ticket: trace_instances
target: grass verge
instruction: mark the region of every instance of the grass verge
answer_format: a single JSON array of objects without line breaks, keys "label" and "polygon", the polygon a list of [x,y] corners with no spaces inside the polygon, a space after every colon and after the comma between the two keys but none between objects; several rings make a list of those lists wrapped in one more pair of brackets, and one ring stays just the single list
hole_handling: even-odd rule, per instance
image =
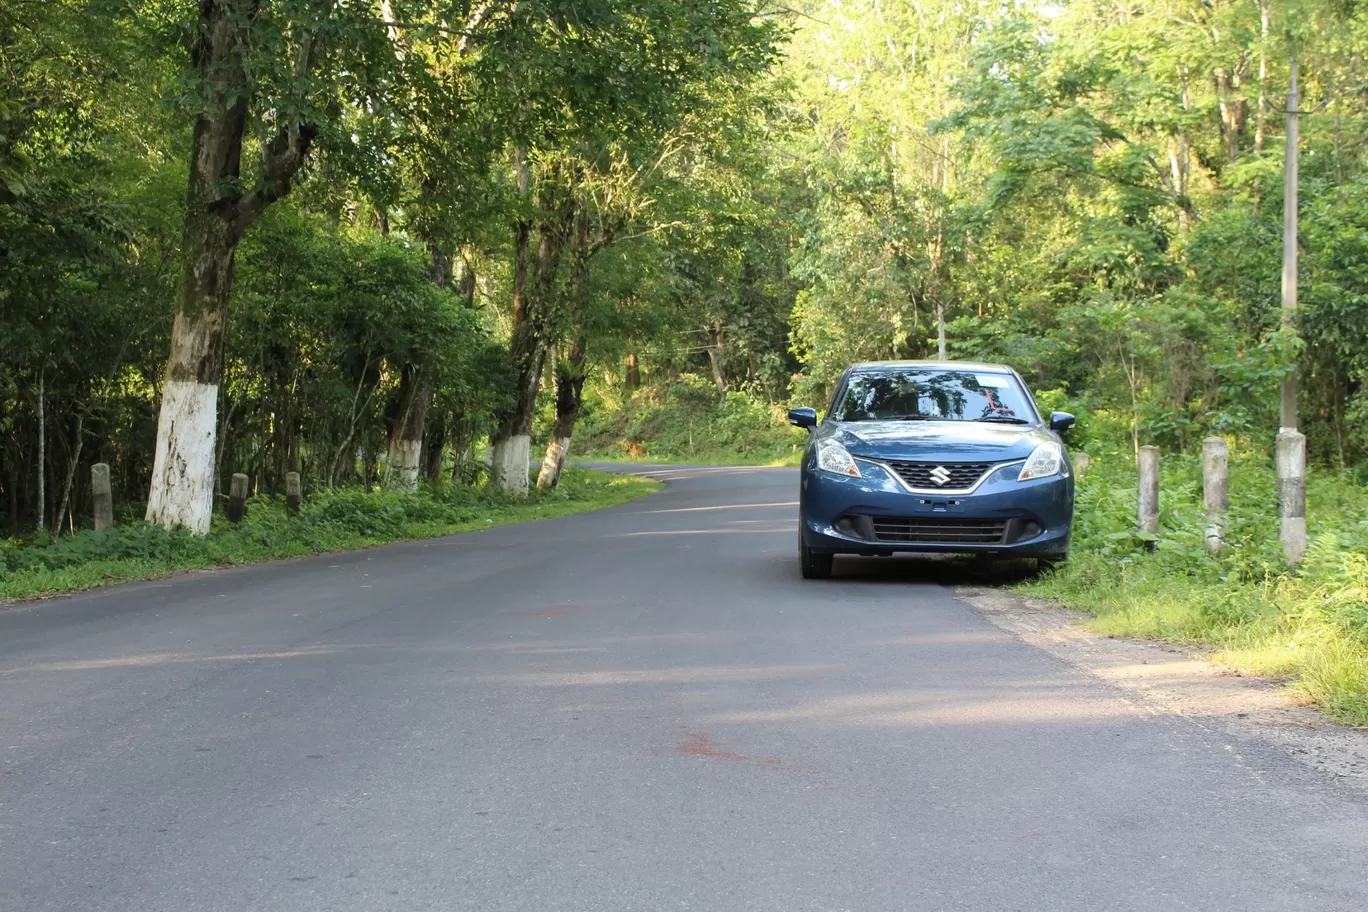
[{"label": "grass verge", "polygon": [[1120,456],[1098,459],[1080,484],[1071,563],[1065,568],[1021,585],[1021,589],[1095,616],[1089,626],[1104,635],[1151,638],[1202,646],[1216,659],[1249,673],[1287,681],[1296,694],[1341,722],[1368,726],[1368,489],[1349,476],[1313,472],[1307,489],[1311,546],[1303,564],[1293,570],[1283,564],[1279,543],[1273,468],[1262,458],[1247,456],[1232,460],[1230,512],[1224,550],[1213,557],[1203,547],[1200,465],[1196,458],[1166,457],[1162,482],[1162,530],[1156,542],[1147,542],[1133,532],[1136,479],[1133,460]]},{"label": "grass verge", "polygon": [[250,501],[244,522],[233,526],[217,515],[209,535],[197,537],[144,523],[124,524],[101,534],[88,530],[47,545],[12,541],[0,543],[0,601],[63,593],[129,581],[150,579],[186,571],[369,547],[400,541],[430,538],[499,525],[549,518],[619,505],[659,488],[659,483],[639,477],[567,467],[559,487],[551,491],[534,490],[526,500],[511,499],[489,489],[454,487],[410,493],[345,489],[321,493],[307,500],[298,516],[287,517],[281,499],[257,498]]}]

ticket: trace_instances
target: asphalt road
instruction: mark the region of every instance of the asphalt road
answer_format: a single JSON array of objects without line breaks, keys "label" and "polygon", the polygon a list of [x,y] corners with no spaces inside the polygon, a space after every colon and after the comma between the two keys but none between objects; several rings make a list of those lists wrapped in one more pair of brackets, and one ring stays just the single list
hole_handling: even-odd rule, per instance
[{"label": "asphalt road", "polygon": [[1160,715],[993,626],[955,598],[950,583],[973,570],[878,559],[838,566],[837,580],[804,582],[798,578],[792,469],[666,470],[669,489],[614,510],[357,553],[243,568],[0,610],[0,910],[199,910],[705,910],[1362,910],[1368,908],[1368,806],[1277,750],[1236,743],[1191,721]]}]

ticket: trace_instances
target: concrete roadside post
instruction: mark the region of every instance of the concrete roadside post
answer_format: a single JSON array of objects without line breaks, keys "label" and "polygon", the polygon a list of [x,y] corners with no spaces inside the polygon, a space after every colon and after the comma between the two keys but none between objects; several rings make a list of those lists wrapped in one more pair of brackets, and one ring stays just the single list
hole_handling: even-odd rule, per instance
[{"label": "concrete roadside post", "polygon": [[1159,534],[1159,476],[1160,452],[1158,446],[1146,445],[1139,449],[1139,474],[1138,511],[1139,531],[1143,534]]},{"label": "concrete roadside post", "polygon": [[1276,469],[1278,484],[1280,535],[1286,561],[1293,565],[1300,564],[1306,551],[1307,538],[1305,484],[1306,466],[1306,437],[1296,430],[1283,430],[1276,437]]},{"label": "concrete roadside post", "polygon": [[1206,550],[1210,553],[1217,553],[1223,545],[1223,532],[1229,507],[1228,466],[1228,449],[1226,441],[1220,437],[1208,437],[1203,442],[1202,456]]},{"label": "concrete roadside post", "polygon": [[95,531],[100,532],[105,531],[114,525],[110,471],[108,464],[102,463],[97,463],[91,466],[91,473],[93,500],[93,523]]},{"label": "concrete roadside post", "polygon": [[299,472],[287,472],[285,478],[287,512],[291,515],[299,514],[301,501],[301,482]]},{"label": "concrete roadside post", "polygon": [[245,501],[248,495],[249,481],[247,474],[236,473],[231,476],[229,499],[226,510],[227,519],[234,523],[241,522],[245,514]]}]

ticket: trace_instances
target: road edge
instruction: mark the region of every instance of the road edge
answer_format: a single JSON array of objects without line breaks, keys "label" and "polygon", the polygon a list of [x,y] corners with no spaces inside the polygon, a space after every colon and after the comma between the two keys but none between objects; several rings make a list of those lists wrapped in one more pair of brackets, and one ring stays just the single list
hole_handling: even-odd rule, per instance
[{"label": "road edge", "polygon": [[1237,738],[1257,740],[1359,792],[1368,794],[1368,730],[1341,725],[1312,707],[1297,702],[1281,681],[1249,676],[1205,656],[1197,649],[1153,641],[1102,637],[1086,629],[1081,623],[1087,617],[1053,602],[986,587],[957,586],[954,595],[999,628],[1097,678],[1118,687],[1151,711],[1178,716],[1206,728]]},{"label": "road edge", "polygon": [[36,592],[22,596],[0,597],[0,612],[33,605],[45,601],[67,599],[80,594],[114,589],[125,586],[189,576],[220,573],[234,569],[290,562],[334,555],[353,553],[416,542],[454,537],[510,525],[519,525],[618,508],[665,489],[667,482],[634,473],[636,478],[649,483],[626,497],[603,500],[529,504],[527,513],[503,513],[481,524],[474,520],[433,530],[431,534],[409,534],[387,539],[370,541],[346,548],[277,555],[254,560],[199,564],[140,570],[129,576],[107,577],[90,585]]}]

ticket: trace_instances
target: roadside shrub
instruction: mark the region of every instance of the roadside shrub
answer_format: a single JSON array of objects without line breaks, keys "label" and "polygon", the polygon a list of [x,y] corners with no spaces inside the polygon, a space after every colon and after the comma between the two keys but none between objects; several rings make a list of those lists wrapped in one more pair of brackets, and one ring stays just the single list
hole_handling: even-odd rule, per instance
[{"label": "roadside shrub", "polygon": [[804,435],[787,424],[785,410],[749,392],[731,392],[719,402],[715,385],[708,378],[686,373],[667,386],[640,389],[614,413],[592,401],[577,430],[575,452],[584,457],[629,457],[675,461],[762,463],[792,460],[804,441]]}]

